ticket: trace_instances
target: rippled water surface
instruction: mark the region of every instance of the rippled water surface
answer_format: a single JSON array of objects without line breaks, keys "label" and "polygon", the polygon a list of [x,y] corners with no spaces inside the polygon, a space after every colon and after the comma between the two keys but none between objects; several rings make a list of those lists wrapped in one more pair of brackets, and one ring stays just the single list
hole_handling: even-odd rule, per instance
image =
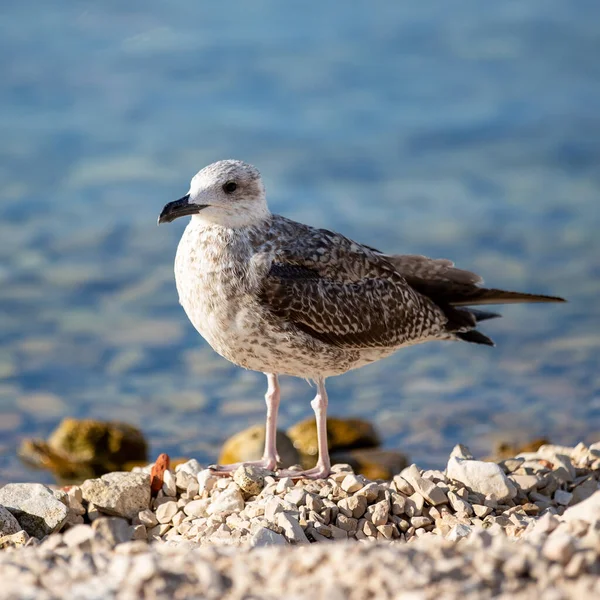
[{"label": "rippled water surface", "polygon": [[[389,448],[402,448],[422,465],[440,465],[445,453],[459,440],[484,455],[501,436],[544,434],[561,443],[600,438],[600,233],[600,6],[596,1],[522,0],[491,4],[476,1],[312,3],[254,2],[55,2],[5,2],[0,27],[0,153],[0,480],[41,479],[18,462],[15,451],[21,437],[44,436],[66,415],[124,420],[141,426],[157,451],[212,460],[224,437],[263,418],[264,376],[238,369],[213,353],[194,331],[177,302],[171,265],[184,222],[157,229],[156,218],[164,203],[185,193],[192,174],[209,162],[234,156],[256,164],[264,174],[272,210],[338,231],[385,250],[445,257],[482,274],[490,285],[568,296],[568,305],[504,307],[505,318],[483,326],[499,345],[494,349],[464,344],[435,343],[407,349],[384,361],[329,381],[331,414],[364,416],[376,422]],[[303,380],[284,380],[283,426],[309,415],[312,390]]]}]

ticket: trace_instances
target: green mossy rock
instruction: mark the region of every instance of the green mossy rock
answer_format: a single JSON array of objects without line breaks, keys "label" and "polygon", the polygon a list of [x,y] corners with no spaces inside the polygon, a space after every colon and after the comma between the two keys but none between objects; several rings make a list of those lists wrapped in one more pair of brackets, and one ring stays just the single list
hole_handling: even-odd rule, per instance
[{"label": "green mossy rock", "polygon": [[[354,418],[344,419],[332,417],[327,419],[328,442],[330,453],[338,451],[345,451],[360,448],[374,448],[380,446],[380,439],[372,424],[364,420]],[[294,425],[286,431],[301,456],[304,468],[312,468],[316,463],[318,451],[316,424],[315,420],[311,417]]]},{"label": "green mossy rock", "polygon": [[135,464],[146,463],[148,450],[147,444],[140,430],[130,425],[119,422],[107,422],[88,419],[84,420],[65,418],[51,435],[47,441],[32,439],[27,439],[22,442],[19,452],[22,459],[32,465],[52,471],[60,482],[75,482],[116,470],[123,470]]},{"label": "green mossy rock", "polygon": [[384,450],[376,448],[369,448],[367,449],[357,449],[332,453],[331,458],[332,464],[343,463],[351,465],[355,473],[360,474],[371,480],[390,480],[410,464],[408,456],[400,452],[391,450]]}]

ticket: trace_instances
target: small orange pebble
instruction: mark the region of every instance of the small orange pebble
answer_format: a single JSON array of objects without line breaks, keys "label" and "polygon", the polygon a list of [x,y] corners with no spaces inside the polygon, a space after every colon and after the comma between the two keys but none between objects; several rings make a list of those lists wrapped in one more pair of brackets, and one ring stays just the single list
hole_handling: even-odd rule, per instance
[{"label": "small orange pebble", "polygon": [[151,491],[153,495],[156,495],[163,485],[165,471],[169,468],[170,460],[169,456],[165,453],[161,453],[157,458],[151,470]]},{"label": "small orange pebble", "polygon": [[555,467],[554,466],[553,463],[545,459],[538,459],[538,462],[543,466],[551,470]]}]

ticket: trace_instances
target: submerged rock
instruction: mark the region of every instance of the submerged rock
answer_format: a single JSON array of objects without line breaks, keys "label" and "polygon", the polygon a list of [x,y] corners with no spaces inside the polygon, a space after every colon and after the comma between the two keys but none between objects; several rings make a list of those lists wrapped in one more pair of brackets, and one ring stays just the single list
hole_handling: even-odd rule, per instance
[{"label": "submerged rock", "polygon": [[112,471],[125,469],[128,465],[143,463],[147,460],[147,444],[140,430],[128,424],[119,422],[105,422],[91,419],[81,420],[66,417],[46,441],[34,439],[24,440],[19,450],[22,459],[35,466],[51,470],[60,482],[75,482]]},{"label": "submerged rock", "polygon": [[59,530],[66,521],[68,514],[67,506],[56,497],[52,490],[42,484],[32,483],[19,483],[15,484],[8,484],[0,489],[0,505],[4,506],[17,520],[21,529],[25,530],[29,535],[40,538]]},{"label": "submerged rock", "polygon": [[[380,440],[372,424],[364,420],[354,418],[344,419],[331,417],[327,419],[327,431],[328,443],[330,452],[345,451],[360,448],[374,448],[380,446]],[[303,467],[310,468],[316,464],[318,452],[316,421],[311,417],[294,425],[286,431],[301,456]]]},{"label": "submerged rock", "polygon": [[378,479],[389,480],[395,475],[399,473],[409,464],[409,460],[408,456],[400,452],[392,450],[384,450],[376,448],[363,448],[346,451],[339,451],[331,454],[332,465],[341,463],[350,465],[355,473],[363,475],[368,478],[374,480]]},{"label": "submerged rock", "polygon": [[[259,460],[262,456],[264,451],[265,437],[265,429],[264,425],[255,425],[244,430],[229,438],[224,444],[218,459],[218,464],[230,464],[255,460]],[[280,466],[284,468],[289,467],[300,462],[300,457],[292,442],[286,433],[278,430],[277,435],[276,442],[278,453],[281,459]]]}]

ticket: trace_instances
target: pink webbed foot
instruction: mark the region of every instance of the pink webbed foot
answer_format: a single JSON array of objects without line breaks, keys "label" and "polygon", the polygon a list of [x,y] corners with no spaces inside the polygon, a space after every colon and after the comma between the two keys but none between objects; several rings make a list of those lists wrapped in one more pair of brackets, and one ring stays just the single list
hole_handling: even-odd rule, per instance
[{"label": "pink webbed foot", "polygon": [[280,479],[286,477],[293,479],[326,479],[330,474],[331,470],[329,466],[322,465],[318,465],[308,470],[300,471],[288,469],[277,470],[276,477]]},{"label": "pink webbed foot", "polygon": [[211,465],[207,468],[215,475],[220,476],[232,476],[239,466],[254,466],[262,468],[266,470],[274,472],[277,467],[277,460],[274,458],[264,458],[259,460],[253,461],[241,462],[224,465]]}]

